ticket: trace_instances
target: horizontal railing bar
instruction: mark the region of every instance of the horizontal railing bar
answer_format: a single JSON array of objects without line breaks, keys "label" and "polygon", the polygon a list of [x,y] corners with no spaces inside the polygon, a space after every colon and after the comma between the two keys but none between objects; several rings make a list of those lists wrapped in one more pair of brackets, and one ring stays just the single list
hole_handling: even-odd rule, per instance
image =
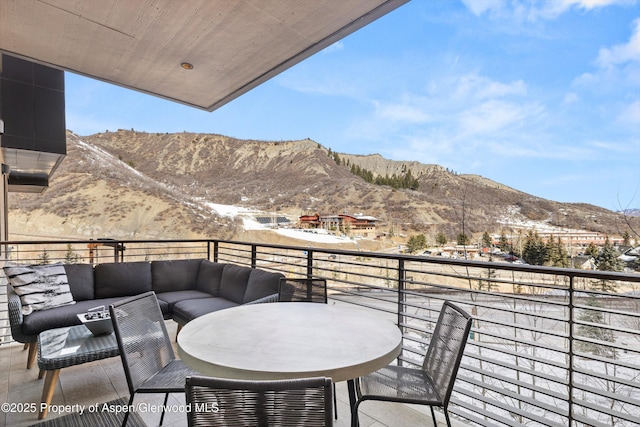
[{"label": "horizontal railing bar", "polygon": [[574,367],[574,374],[581,374],[591,378],[600,378],[609,381],[638,389],[640,389],[640,383],[637,379],[633,380],[626,380],[617,376],[611,375],[607,375],[590,370],[579,368],[581,367]]},{"label": "horizontal railing bar", "polygon": [[[464,369],[471,371],[479,375],[483,378],[487,377],[525,389],[560,400],[566,400],[566,393],[555,392],[555,391],[546,389],[505,376],[494,373],[488,373],[465,364]],[[487,388],[496,392],[501,393],[503,389],[490,384],[488,385],[471,377],[465,376],[464,378],[460,377],[461,381],[467,382],[481,388]],[[564,410],[563,412],[551,411],[567,416],[569,411]]]},{"label": "horizontal railing bar", "polygon": [[[622,400],[620,395],[616,392],[612,392],[602,388],[597,388],[582,384],[576,384],[574,387],[579,390],[580,390],[616,401]],[[637,409],[638,407],[637,412],[640,413],[640,400],[632,398],[628,396],[622,401],[626,404],[634,405]]]},{"label": "horizontal railing bar", "polygon": [[[575,320],[573,325],[579,325],[593,327],[608,331],[624,333],[628,334],[635,335],[639,332],[637,330],[628,328],[614,327],[600,323],[588,322],[579,320]],[[616,346],[615,343],[604,341],[609,346],[621,349],[628,350],[627,347],[620,346]],[[578,334],[574,334],[574,336]]]},{"label": "horizontal railing bar", "polygon": [[[627,348],[619,345],[613,342],[593,339],[579,335],[574,335],[574,341],[582,342],[597,345],[603,347],[614,349],[624,352]],[[585,353],[576,352],[576,354],[584,355],[584,357],[590,359],[594,359],[594,357],[590,356]]]},{"label": "horizontal railing bar", "polygon": [[[544,373],[539,372],[531,368],[523,367],[515,367],[516,365],[509,364],[499,361],[478,355],[465,354],[465,357],[474,359],[493,365],[495,365],[531,376],[537,378],[541,378],[551,382],[566,386],[570,384],[568,378],[563,378]],[[467,363],[463,363],[462,366],[469,370],[475,370],[472,366]],[[491,375],[488,372],[484,374]]]},{"label": "horizontal railing bar", "polygon": [[498,349],[491,345],[487,344],[478,341],[474,341],[468,344],[478,347],[491,351],[506,354],[513,357],[526,359],[535,362],[556,367],[557,368],[568,370],[568,365],[564,362],[558,362],[547,358],[543,359],[529,354],[511,350],[503,348]]},{"label": "horizontal railing bar", "polygon": [[[505,418],[477,408],[459,399],[452,398],[451,401],[456,406],[450,406],[448,410],[450,414],[452,414],[460,418],[465,419],[481,426],[486,427],[491,427],[496,425],[487,421],[487,418],[500,422],[501,427],[502,426],[521,427],[523,425],[513,420]],[[485,417],[485,419],[474,415],[473,413],[467,411],[474,411],[479,414],[482,413]],[[461,410],[462,408],[466,410]]]},{"label": "horizontal railing bar", "polygon": [[[546,418],[521,409],[514,406],[510,406],[498,401],[491,399],[477,393],[470,393],[466,390],[455,387],[454,389],[457,393],[471,397],[486,404],[500,409],[511,414],[516,414],[525,419],[529,419],[540,423],[547,426],[552,426],[563,427],[563,425],[552,421]],[[456,405],[461,399],[455,399]],[[524,424],[520,423],[515,425],[521,426]],[[450,400],[454,401],[454,397]],[[485,409],[485,415],[487,412]],[[495,415],[490,412],[490,414]]]},{"label": "horizontal railing bar", "polygon": [[604,307],[600,307],[585,305],[575,304],[573,308],[592,311],[622,316],[640,318],[640,313],[633,313],[626,311],[617,310],[611,309]]},{"label": "horizontal railing bar", "polygon": [[549,345],[544,345],[535,341],[528,340],[515,337],[511,336],[506,337],[501,335],[483,330],[481,332],[482,336],[493,337],[491,338],[499,339],[504,341],[513,342],[527,346],[545,349],[551,350],[560,353],[566,353],[566,350],[562,348]]},{"label": "horizontal railing bar", "polygon": [[[484,384],[480,381],[474,380],[468,377],[459,378],[459,381],[468,383],[477,386],[480,384],[480,388],[486,391],[493,392],[495,395],[502,396],[506,399],[509,399],[542,409],[548,413],[554,414],[563,417],[568,417],[568,411],[566,408],[562,408],[550,404],[546,404],[541,401],[540,400],[528,397],[524,397],[503,387],[501,388],[494,386],[491,384]],[[495,397],[493,401],[498,402]]]},{"label": "horizontal railing bar", "polygon": [[640,416],[629,414],[619,411],[614,411],[609,408],[599,405],[597,406],[585,401],[575,397],[574,396],[573,401],[574,405],[584,407],[597,412],[605,414],[618,419],[623,419],[632,422],[635,426],[640,425]]},{"label": "horizontal railing bar", "polygon": [[574,420],[583,423],[585,426],[590,427],[612,427],[611,424],[606,424],[598,422],[588,417],[583,416],[578,414],[574,414],[574,417],[573,415]]},{"label": "horizontal railing bar", "polygon": [[533,332],[550,336],[554,336],[559,338],[566,339],[570,336],[568,333],[555,332],[554,330],[550,329],[541,329],[533,327],[530,327],[508,322],[505,322],[494,320],[486,317],[476,316],[473,319],[477,322],[483,322],[488,324],[501,326],[510,329],[515,329],[524,330],[529,332]]},{"label": "horizontal railing bar", "polygon": [[[496,307],[489,304],[476,301],[468,303],[478,307],[502,312],[513,313],[513,309],[509,309],[500,307]],[[521,298],[519,300],[523,301],[561,307],[568,308],[568,304],[559,302],[557,303],[551,303],[547,300],[540,300]],[[549,315],[528,313],[519,313],[523,315],[535,316],[541,318],[557,321],[565,321],[567,320]],[[424,294],[409,290],[403,290],[402,293],[414,296],[424,296]],[[457,288],[450,287],[451,290],[461,293],[469,293],[475,295],[475,291],[465,290],[461,290]],[[501,294],[497,294],[486,294],[489,296],[501,296]],[[410,302],[407,305],[413,306]],[[512,299],[516,299],[514,296]]]}]

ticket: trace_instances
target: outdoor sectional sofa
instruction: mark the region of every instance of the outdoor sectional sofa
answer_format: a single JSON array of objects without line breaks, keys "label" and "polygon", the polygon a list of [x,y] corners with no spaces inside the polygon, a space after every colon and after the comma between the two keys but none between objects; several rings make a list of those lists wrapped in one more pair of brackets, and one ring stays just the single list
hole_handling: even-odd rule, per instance
[{"label": "outdoor sectional sofa", "polygon": [[[23,297],[18,296],[11,285],[20,276],[26,276],[25,271],[5,266],[5,273],[9,281],[7,295],[11,332],[14,340],[29,345],[28,368],[32,366],[35,359],[37,335],[45,330],[82,324],[76,316],[98,306],[108,305],[123,298],[153,290],[156,294],[165,319],[172,319],[178,323],[179,328],[195,318],[210,312],[249,303],[274,302],[278,300],[278,285],[282,274],[226,263],[218,263],[202,259],[163,261],[108,263],[93,266],[89,264],[69,264],[57,265],[58,276],[64,276],[61,282],[67,282],[73,301],[55,307],[31,311],[23,307]],[[60,274],[60,266],[64,266],[64,272]],[[30,266],[32,270],[40,266]]]}]

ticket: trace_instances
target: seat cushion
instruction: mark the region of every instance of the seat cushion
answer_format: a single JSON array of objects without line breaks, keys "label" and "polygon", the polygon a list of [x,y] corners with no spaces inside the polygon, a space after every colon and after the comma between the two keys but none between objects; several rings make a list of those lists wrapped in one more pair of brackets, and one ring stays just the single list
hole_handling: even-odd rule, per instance
[{"label": "seat cushion", "polygon": [[223,263],[218,263],[207,260],[203,260],[200,264],[199,269],[196,289],[210,294],[213,296],[219,296],[222,275],[225,264]]},{"label": "seat cushion", "polygon": [[86,313],[90,309],[104,305],[106,309],[110,304],[122,299],[117,297],[103,299],[79,301],[75,304],[58,307],[42,311],[35,311],[29,315],[24,317],[22,328],[24,335],[36,335],[45,330],[63,327],[67,327],[82,324],[76,314]]},{"label": "seat cushion", "polygon": [[210,294],[196,290],[185,290],[181,291],[165,292],[156,294],[158,300],[166,302],[168,306],[170,314],[172,311],[175,303],[185,300],[205,298],[209,298],[212,296]]},{"label": "seat cushion", "polygon": [[66,271],[68,281],[71,292],[75,301],[91,300],[95,298],[94,283],[94,270],[92,264],[65,264],[64,267]]},{"label": "seat cushion", "polygon": [[156,294],[173,291],[194,290],[196,286],[201,259],[188,259],[184,260],[175,260],[151,261],[152,287]]},{"label": "seat cushion", "polygon": [[105,263],[96,265],[95,270],[95,298],[105,298],[131,296],[141,294],[152,290],[152,279],[150,262]]},{"label": "seat cushion", "polygon": [[239,304],[243,304],[248,281],[252,270],[251,268],[232,264],[225,264],[222,276],[219,296],[223,298]]},{"label": "seat cushion", "polygon": [[220,297],[211,297],[209,298],[205,298],[186,300],[181,301],[174,304],[172,314],[172,319],[181,325],[183,325],[196,318],[214,311],[237,306],[240,304]]},{"label": "seat cushion", "polygon": [[243,303],[247,303],[264,297],[278,293],[280,279],[284,277],[284,275],[259,269],[252,269],[247,285],[246,291],[244,296]]}]

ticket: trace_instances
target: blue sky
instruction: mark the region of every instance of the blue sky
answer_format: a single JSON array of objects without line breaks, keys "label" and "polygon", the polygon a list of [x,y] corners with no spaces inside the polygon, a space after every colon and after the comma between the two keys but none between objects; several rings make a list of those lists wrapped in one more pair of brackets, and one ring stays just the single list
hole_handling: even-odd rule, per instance
[{"label": "blue sky", "polygon": [[151,132],[197,132],[221,134],[244,139],[273,140],[313,139],[334,151],[355,154],[378,154],[393,160],[410,160],[439,165],[462,174],[478,174],[533,195],[562,202],[586,202],[614,210],[640,206],[640,0],[462,0],[414,0],[214,112],[209,113],[72,74],[66,73],[67,128],[82,136],[119,128]]}]

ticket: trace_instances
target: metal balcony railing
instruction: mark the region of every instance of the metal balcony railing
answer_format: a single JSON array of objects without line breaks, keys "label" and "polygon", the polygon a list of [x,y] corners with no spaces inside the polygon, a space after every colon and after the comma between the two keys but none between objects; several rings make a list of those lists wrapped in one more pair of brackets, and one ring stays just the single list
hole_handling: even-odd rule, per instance
[{"label": "metal balcony railing", "polygon": [[[60,241],[0,242],[7,262],[32,263],[61,261],[93,263],[187,258],[203,258],[277,271],[291,277],[310,277],[327,279],[330,303],[355,304],[373,310],[395,321],[403,332],[403,348],[397,363],[408,365],[420,365],[443,300],[454,301],[474,315],[475,320],[458,376],[450,410],[452,415],[471,425],[492,426],[640,426],[640,275],[542,267],[494,262],[472,261],[255,243],[211,240],[157,241]],[[0,339],[9,340],[5,303],[0,320]]]}]

